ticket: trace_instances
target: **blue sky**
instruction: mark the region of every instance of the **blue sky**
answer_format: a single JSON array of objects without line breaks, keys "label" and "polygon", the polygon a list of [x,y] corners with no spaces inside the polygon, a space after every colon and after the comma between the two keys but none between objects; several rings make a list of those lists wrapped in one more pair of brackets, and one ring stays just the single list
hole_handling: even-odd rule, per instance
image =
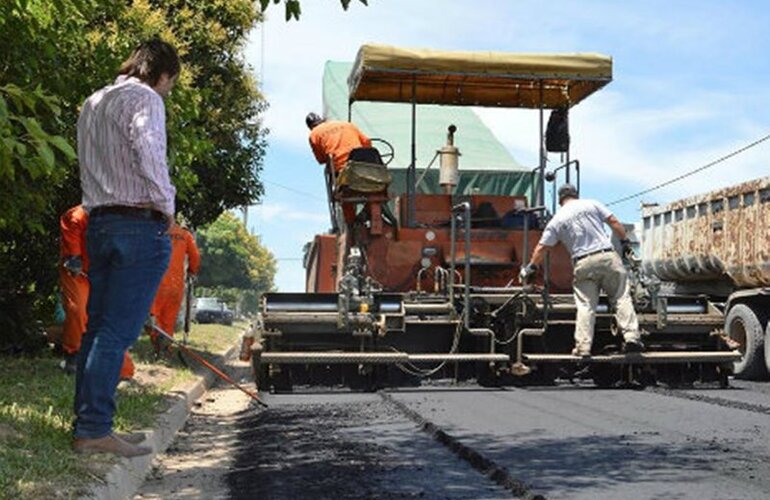
[{"label": "blue sky", "polygon": [[[277,257],[279,266],[276,283],[281,291],[302,291],[305,283],[301,260],[303,243],[329,227],[322,171],[310,152],[304,118],[308,111],[321,111],[321,79],[326,60],[352,61],[361,44],[371,42],[401,46],[456,50],[488,50],[518,52],[599,52],[613,57],[615,79],[607,87],[573,109],[570,118],[573,157],[581,160],[582,196],[610,202],[658,184],[703,165],[770,133],[770,37],[766,35],[770,12],[765,1],[646,1],[400,0],[370,0],[367,8],[354,0],[346,13],[336,0],[304,0],[301,21],[284,22],[282,6],[271,6],[266,23],[253,33],[246,51],[248,61],[262,78],[264,93],[270,105],[264,121],[271,130],[262,178],[267,191],[260,205],[250,208],[249,227]],[[700,174],[634,200],[611,207],[623,221],[639,220],[639,202],[663,202],[770,174],[770,141]],[[532,111],[479,109],[480,116],[522,165],[537,165],[537,113]]]}]

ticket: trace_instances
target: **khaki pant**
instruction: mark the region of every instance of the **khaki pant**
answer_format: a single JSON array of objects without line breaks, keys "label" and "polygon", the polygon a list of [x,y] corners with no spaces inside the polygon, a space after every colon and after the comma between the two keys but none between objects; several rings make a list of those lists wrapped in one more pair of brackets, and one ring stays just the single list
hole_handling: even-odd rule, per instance
[{"label": "khaki pant", "polygon": [[615,318],[625,341],[639,341],[640,337],[638,322],[629,293],[629,288],[626,271],[618,254],[614,252],[605,252],[586,257],[580,260],[575,264],[573,286],[577,312],[575,332],[575,347],[580,351],[589,351],[593,340],[596,311],[601,289],[606,293],[611,307],[615,308]]}]

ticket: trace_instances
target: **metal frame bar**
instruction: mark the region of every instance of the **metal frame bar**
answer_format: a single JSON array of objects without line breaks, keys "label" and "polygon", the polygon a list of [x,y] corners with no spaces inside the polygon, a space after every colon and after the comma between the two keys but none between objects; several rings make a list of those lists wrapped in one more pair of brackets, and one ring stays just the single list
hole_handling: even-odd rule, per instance
[{"label": "metal frame bar", "polygon": [[[533,81],[533,74],[496,74],[469,72],[437,71],[429,71],[413,69],[381,68],[371,67],[362,68],[358,71],[352,87],[355,91],[361,83],[361,76],[365,72],[369,73],[373,72],[387,74],[400,74],[437,76],[442,75],[464,77],[477,77],[490,78],[490,75],[501,79],[522,80]],[[608,83],[612,81],[612,77],[600,76],[585,76],[578,74],[569,75],[554,73],[545,73],[536,76],[537,81],[546,80],[565,80],[572,83],[579,81],[602,82]]]},{"label": "metal frame bar", "polygon": [[410,228],[414,226],[416,215],[415,199],[416,189],[416,109],[417,105],[416,96],[416,78],[413,77],[412,82],[411,115],[411,161],[407,173],[407,222],[406,226]]},{"label": "metal frame bar", "polygon": [[260,363],[279,364],[381,364],[415,362],[475,362],[479,361],[498,362],[510,362],[510,356],[506,354],[474,353],[455,354],[437,353],[429,353],[411,354],[400,352],[360,352],[356,351],[319,353],[310,351],[306,352],[294,351],[296,352],[261,352]]},{"label": "metal frame bar", "polygon": [[570,183],[570,165],[574,164],[576,173],[576,188],[579,195],[580,191],[580,161],[576,159],[565,162],[553,170],[549,173],[554,176],[552,183],[552,212],[556,213],[557,195],[557,174],[559,170],[566,169],[565,174],[565,182]]},{"label": "metal frame bar", "polygon": [[623,364],[660,364],[686,362],[733,362],[739,360],[742,356],[739,351],[715,351],[687,352],[669,351],[663,352],[631,353],[627,354],[601,355],[586,357],[573,356],[568,354],[524,354],[524,361],[531,363],[558,363],[569,362]]},{"label": "metal frame bar", "polygon": [[466,329],[470,328],[468,315],[470,300],[470,255],[471,247],[470,243],[471,229],[470,202],[466,201],[452,207],[451,212],[450,235],[450,303],[454,303],[454,286],[456,254],[456,239],[457,227],[455,214],[461,210],[463,211],[464,225],[464,298],[463,323]]}]

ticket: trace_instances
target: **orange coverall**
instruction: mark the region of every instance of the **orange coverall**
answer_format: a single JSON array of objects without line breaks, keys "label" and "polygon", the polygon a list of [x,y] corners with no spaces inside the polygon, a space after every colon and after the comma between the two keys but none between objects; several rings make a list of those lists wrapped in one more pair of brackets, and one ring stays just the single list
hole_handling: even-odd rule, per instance
[{"label": "orange coverall", "polygon": [[[338,173],[345,167],[351,150],[360,147],[371,147],[371,140],[365,135],[352,123],[339,121],[324,121],[310,131],[309,140],[312,150],[319,164],[325,164],[328,156],[331,156],[336,173]],[[355,217],[355,205],[343,204],[343,213],[345,221],[350,225]]]},{"label": "orange coverall", "polygon": [[162,279],[151,309],[151,313],[155,318],[158,326],[168,334],[173,336],[177,318],[184,294],[185,286],[185,258],[189,256],[189,263],[188,270],[190,274],[197,274],[200,267],[200,254],[193,237],[189,231],[175,224],[169,231],[172,245],[172,250],[168,268]]},{"label": "orange coverall", "polygon": [[[74,276],[60,265],[59,269],[63,306],[65,313],[62,335],[62,348],[67,354],[72,355],[79,352],[83,335],[87,327],[87,304],[90,286],[87,276],[89,262],[86,247],[86,232],[88,221],[88,215],[81,204],[69,209],[60,219],[60,249],[61,263],[70,256],[81,256],[84,274]],[[130,354],[126,351],[120,375],[120,379],[129,379],[133,377],[135,370],[135,366]]]},{"label": "orange coverall", "polygon": [[318,163],[325,164],[328,156],[332,156],[335,172],[339,173],[346,165],[350,151],[359,147],[371,147],[371,140],[365,135],[352,123],[337,121],[325,121],[311,129],[309,137],[310,144]]}]

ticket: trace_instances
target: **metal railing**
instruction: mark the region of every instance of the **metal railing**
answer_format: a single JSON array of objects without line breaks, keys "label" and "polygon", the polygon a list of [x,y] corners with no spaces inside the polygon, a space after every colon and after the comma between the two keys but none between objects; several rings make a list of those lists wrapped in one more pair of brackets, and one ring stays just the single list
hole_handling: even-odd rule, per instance
[{"label": "metal railing", "polygon": [[462,212],[463,223],[464,227],[464,296],[463,323],[466,329],[469,327],[470,281],[471,229],[470,202],[466,201],[452,207],[450,237],[450,261],[449,286],[450,302],[454,303],[455,268],[456,258],[457,219],[460,212]]}]

